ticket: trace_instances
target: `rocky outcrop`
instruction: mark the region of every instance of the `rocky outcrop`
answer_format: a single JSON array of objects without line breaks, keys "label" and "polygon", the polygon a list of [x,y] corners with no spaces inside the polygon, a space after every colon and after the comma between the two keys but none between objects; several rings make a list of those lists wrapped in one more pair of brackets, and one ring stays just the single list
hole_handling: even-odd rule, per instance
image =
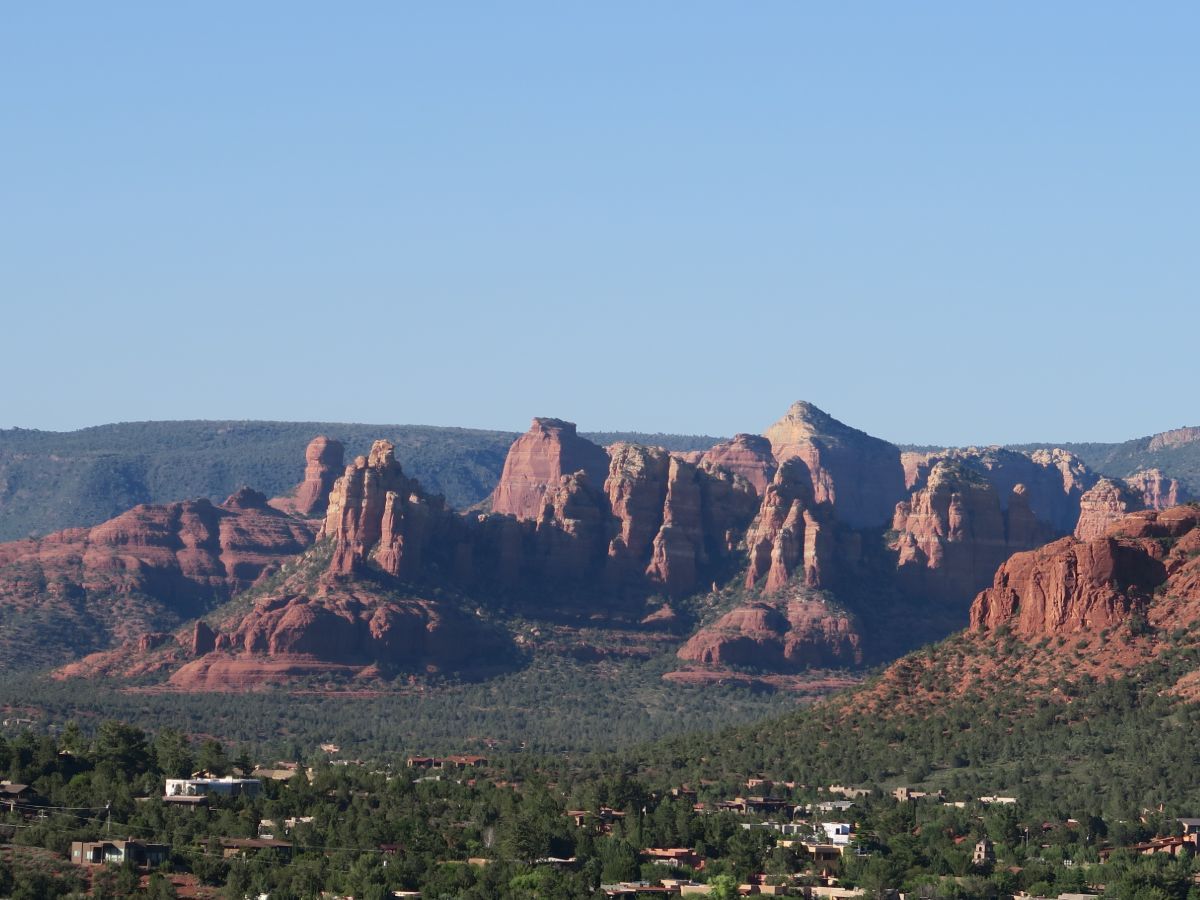
[{"label": "rocky outcrop", "polygon": [[609,448],[611,461],[604,487],[611,514],[615,519],[616,532],[609,542],[608,554],[614,574],[627,577],[631,572],[641,575],[651,554],[654,540],[662,526],[671,461],[670,455],[662,449],[627,443],[616,443]]},{"label": "rocky outcrop", "polygon": [[560,476],[559,482],[544,494],[534,536],[534,555],[527,568],[533,578],[555,581],[579,581],[597,573],[604,557],[608,534],[607,507],[602,493],[595,489],[586,473],[579,471],[572,474]]},{"label": "rocky outcrop", "polygon": [[1150,438],[1147,448],[1151,452],[1178,447],[1193,443],[1200,442],[1200,427],[1185,427],[1156,434]]},{"label": "rocky outcrop", "polygon": [[990,582],[997,567],[1014,553],[1030,549],[1074,530],[1085,490],[1096,482],[1096,476],[1076,457],[1064,451],[1050,450],[1028,454],[992,447],[905,454],[903,464],[911,495],[895,507],[890,545],[896,553],[900,582],[910,594],[931,597],[943,603],[960,604],[964,611],[971,598]]},{"label": "rocky outcrop", "polygon": [[1039,520],[1030,506],[1028,486],[1017,482],[1001,494],[1009,479],[998,478],[999,486],[988,478],[998,470],[979,463],[996,462],[986,456],[952,451],[930,457],[924,470],[916,475],[910,498],[897,504],[892,525],[899,578],[910,593],[928,596],[943,602],[966,604],[990,580],[997,566],[1013,553],[1034,547],[1057,535],[1051,524]]},{"label": "rocky outcrop", "polygon": [[202,620],[198,620],[193,627],[190,645],[190,654],[194,657],[202,656],[215,650],[217,635],[211,627]]},{"label": "rocky outcrop", "polygon": [[558,485],[563,476],[583,471],[594,486],[604,484],[610,463],[604,449],[578,436],[575,424],[558,419],[538,417],[533,419],[530,429],[515,441],[508,453],[500,479],[491,497],[491,509],[494,513],[511,515],[520,520],[538,520],[542,515],[545,495]]},{"label": "rocky outcrop", "polygon": [[700,473],[695,465],[673,457],[669,464],[667,491],[663,508],[662,524],[653,541],[651,559],[646,569],[646,575],[650,581],[661,586],[670,594],[679,594],[692,590],[696,585],[699,572],[708,562],[702,507],[702,492],[700,484]]},{"label": "rocky outcrop", "polygon": [[766,489],[757,515],[748,528],[745,540],[749,561],[745,583],[747,587],[759,587],[766,593],[781,590],[798,571],[800,583],[808,587],[828,586],[832,576],[833,558],[833,527],[826,510],[815,507],[808,467],[800,458],[792,458],[783,463]]},{"label": "rocky outcrop", "polygon": [[618,582],[644,578],[673,596],[693,591],[701,584],[704,572],[733,553],[743,529],[755,510],[754,488],[742,477],[703,459],[697,464],[659,449],[618,443],[610,448],[611,462],[605,490],[615,532],[608,545],[608,576]]},{"label": "rocky outcrop", "polygon": [[1141,498],[1125,484],[1107,478],[1102,478],[1081,497],[1079,518],[1074,533],[1075,537],[1084,541],[1101,537],[1106,533],[1110,525],[1122,519],[1127,513],[1144,507]]},{"label": "rocky outcrop", "polygon": [[1110,524],[1104,535],[1083,540],[1069,536],[1038,549],[1015,555],[998,570],[992,587],[980,593],[971,609],[971,627],[977,631],[992,631],[1002,626],[1023,637],[1034,638],[1100,630],[1124,624],[1134,612],[1147,610],[1156,591],[1164,596],[1195,599],[1200,582],[1200,507],[1183,506],[1164,511],[1143,511],[1130,514]]},{"label": "rocky outcrop", "polygon": [[772,479],[778,466],[769,440],[763,436],[748,434],[736,434],[734,438],[716,445],[698,456],[694,462],[705,462],[742,477],[752,486],[757,494],[761,496]]},{"label": "rocky outcrop", "polygon": [[847,426],[808,403],[802,401],[794,404],[783,418],[765,431],[775,459],[780,466],[790,459],[799,459],[807,467],[815,504],[830,504],[838,521],[855,528],[871,528],[885,526],[891,519],[895,506],[905,495],[905,477],[898,450],[894,445]]},{"label": "rocky outcrop", "polygon": [[1139,471],[1123,479],[1125,485],[1139,497],[1141,508],[1159,510],[1170,508],[1192,500],[1191,495],[1178,480],[1166,477],[1157,467]]},{"label": "rocky outcrop", "polygon": [[554,484],[538,485],[538,514],[530,520],[497,513],[465,519],[446,509],[440,497],[428,497],[402,470],[389,443],[380,440],[367,457],[359,457],[333,487],[322,534],[334,543],[331,572],[349,576],[372,567],[408,581],[419,581],[435,572],[460,584],[542,582],[587,584],[606,579],[611,582],[656,585],[671,595],[694,590],[710,563],[728,556],[753,509],[753,490],[745,480],[705,463],[698,466],[673,457],[659,449],[617,444],[602,489],[582,470],[560,475]]},{"label": "rocky outcrop", "polygon": [[231,652],[275,656],[308,656],[339,663],[414,666],[433,661],[442,666],[466,663],[481,648],[469,620],[451,606],[423,599],[385,599],[370,591],[343,586],[336,591],[309,595],[287,595],[267,598],[257,603],[233,631],[227,645]]},{"label": "rocky outcrop", "polygon": [[305,518],[322,518],[326,512],[329,494],[344,465],[344,447],[340,442],[322,435],[315,438],[308,444],[305,455],[306,463],[303,479],[290,496],[275,498],[270,501],[271,505],[280,510]]},{"label": "rocky outcrop", "polygon": [[686,662],[719,667],[733,666],[778,671],[794,671],[815,667],[851,666],[862,662],[861,639],[853,619],[846,613],[835,609],[818,599],[797,598],[782,604],[755,602],[734,609],[709,626],[701,629],[678,651],[678,657]]},{"label": "rocky outcrop", "polygon": [[[1018,480],[1030,488],[1030,505],[1035,515],[1060,533],[1070,533],[1077,522],[1080,498],[1099,478],[1079,457],[1068,451],[1055,448],[1034,451],[1029,457],[1034,466],[1025,477]],[[998,458],[1008,451],[993,451],[993,455]],[[1003,466],[1000,471],[1011,467]]]},{"label": "rocky outcrop", "polygon": [[264,495],[244,488],[219,505],[203,499],[163,505],[142,505],[93,528],[65,530],[41,539],[0,544],[0,660],[19,666],[35,660],[38,666],[127,641],[136,643],[142,634],[167,631],[222,602],[308,547],[313,538],[311,526],[268,506]]}]

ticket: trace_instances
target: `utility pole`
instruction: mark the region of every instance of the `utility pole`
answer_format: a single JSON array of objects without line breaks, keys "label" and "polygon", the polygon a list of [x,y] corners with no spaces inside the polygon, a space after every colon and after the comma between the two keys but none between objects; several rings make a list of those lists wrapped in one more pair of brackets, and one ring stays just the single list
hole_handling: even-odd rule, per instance
[{"label": "utility pole", "polygon": [[106,803],[106,815],[107,819],[106,832],[106,837],[111,837],[111,801]]}]

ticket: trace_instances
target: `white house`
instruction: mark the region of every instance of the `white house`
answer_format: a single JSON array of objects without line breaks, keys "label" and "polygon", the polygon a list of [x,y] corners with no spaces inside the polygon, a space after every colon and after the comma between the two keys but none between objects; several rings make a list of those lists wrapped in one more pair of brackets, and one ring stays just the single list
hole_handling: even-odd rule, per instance
[{"label": "white house", "polygon": [[249,778],[236,778],[228,776],[220,778],[167,779],[165,785],[165,797],[180,797],[199,796],[208,794],[228,797],[245,796],[253,797],[259,793],[263,782],[259,779]]}]

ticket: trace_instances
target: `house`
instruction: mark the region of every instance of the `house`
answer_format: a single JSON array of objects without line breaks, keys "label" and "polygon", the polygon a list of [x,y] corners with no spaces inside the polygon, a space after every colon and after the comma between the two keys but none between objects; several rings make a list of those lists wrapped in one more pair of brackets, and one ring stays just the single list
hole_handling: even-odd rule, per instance
[{"label": "house", "polygon": [[275,763],[274,767],[256,767],[250,775],[260,779],[269,779],[279,781],[288,781],[300,771],[299,763],[282,761]]},{"label": "house", "polygon": [[849,844],[851,840],[853,831],[853,827],[850,823],[836,822],[822,823],[818,826],[825,834],[827,838],[827,842],[839,846],[845,846]]},{"label": "house", "polygon": [[597,812],[586,810],[567,810],[566,815],[573,820],[577,827],[583,827],[590,823],[595,822],[600,832],[611,834],[613,823],[625,817],[625,813],[602,805]]},{"label": "house", "polygon": [[196,777],[185,779],[166,779],[164,799],[175,797],[198,797],[208,795],[231,797],[245,796],[250,797],[256,796],[261,789],[262,780],[254,778],[237,778],[229,776],[219,778],[209,777]]},{"label": "house", "polygon": [[99,866],[110,864],[120,865],[128,861],[138,868],[145,869],[160,866],[168,860],[170,855],[170,845],[143,842],[134,839],[87,842],[76,841],[71,844],[70,859],[73,864],[84,866]]},{"label": "house", "polygon": [[1176,821],[1182,825],[1184,835],[1190,835],[1200,832],[1200,819],[1194,818],[1178,818]]},{"label": "house", "polygon": [[[217,838],[222,857],[226,859],[238,857],[253,857],[264,851],[272,851],[284,860],[290,860],[292,852],[292,844],[281,840],[265,838]],[[201,841],[202,845],[207,849],[208,841]]]},{"label": "house", "polygon": [[840,860],[847,846],[834,844],[803,841],[789,841],[778,841],[780,846],[800,847],[816,863],[828,863]]},{"label": "house", "polygon": [[409,768],[418,768],[427,770],[460,769],[480,767],[486,767],[489,762],[488,758],[480,755],[452,755],[444,758],[429,756],[411,756],[407,757],[406,763]]},{"label": "house", "polygon": [[648,882],[622,882],[614,884],[601,884],[600,888],[607,898],[633,898],[647,896],[670,896],[678,893],[678,889],[659,885],[654,885]]},{"label": "house", "polygon": [[690,848],[647,848],[641,852],[642,859],[657,865],[684,867],[698,869],[703,867],[704,858]]},{"label": "house", "polygon": [[780,813],[792,817],[796,804],[788,799],[754,796],[744,800],[747,812],[763,815],[770,815]]},{"label": "house", "polygon": [[993,842],[985,836],[976,843],[973,854],[973,864],[978,866],[987,864],[995,861],[996,856]]},{"label": "house", "polygon": [[828,813],[837,812],[844,812],[855,805],[853,801],[847,800],[840,800],[838,801],[824,801],[815,805],[815,809],[819,811]]},{"label": "house", "polygon": [[471,767],[486,767],[489,761],[488,758],[480,755],[452,755],[445,758],[443,762],[443,766],[461,769]]},{"label": "house", "polygon": [[830,785],[827,789],[828,793],[842,796],[846,798],[853,799],[870,796],[872,790],[865,788],[859,788],[840,785]]},{"label": "house", "polygon": [[893,797],[899,802],[906,802],[919,799],[927,798],[944,799],[944,792],[940,790],[936,792],[931,792],[918,790],[908,787],[898,787],[892,791]]},{"label": "house", "polygon": [[988,795],[990,796],[982,796],[978,798],[979,802],[985,805],[997,804],[1002,805],[1012,805],[1017,803],[1017,798],[1015,797]]},{"label": "house", "polygon": [[30,786],[6,781],[0,781],[0,807],[6,807],[9,812],[16,812],[19,805],[27,805],[34,801],[36,795]]}]

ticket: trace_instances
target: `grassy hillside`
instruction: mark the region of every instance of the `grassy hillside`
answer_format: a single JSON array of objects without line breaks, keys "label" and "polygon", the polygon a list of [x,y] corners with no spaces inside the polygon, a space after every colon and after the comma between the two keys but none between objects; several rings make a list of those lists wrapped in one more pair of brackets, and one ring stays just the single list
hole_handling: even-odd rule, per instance
[{"label": "grassy hillside", "polygon": [[[69,432],[0,429],[0,540],[10,540],[65,527],[98,523],[139,503],[207,497],[219,501],[244,484],[276,496],[296,484],[304,469],[304,446],[315,436],[322,433],[344,442],[349,457],[365,452],[375,438],[392,439],[404,468],[432,491],[444,494],[453,507],[464,508],[484,499],[494,486],[515,433],[425,426],[300,422],[229,421],[182,421],[113,424]],[[619,439],[650,441],[674,449],[706,449],[719,439],[710,437],[614,433],[601,436],[604,442]]]}]

